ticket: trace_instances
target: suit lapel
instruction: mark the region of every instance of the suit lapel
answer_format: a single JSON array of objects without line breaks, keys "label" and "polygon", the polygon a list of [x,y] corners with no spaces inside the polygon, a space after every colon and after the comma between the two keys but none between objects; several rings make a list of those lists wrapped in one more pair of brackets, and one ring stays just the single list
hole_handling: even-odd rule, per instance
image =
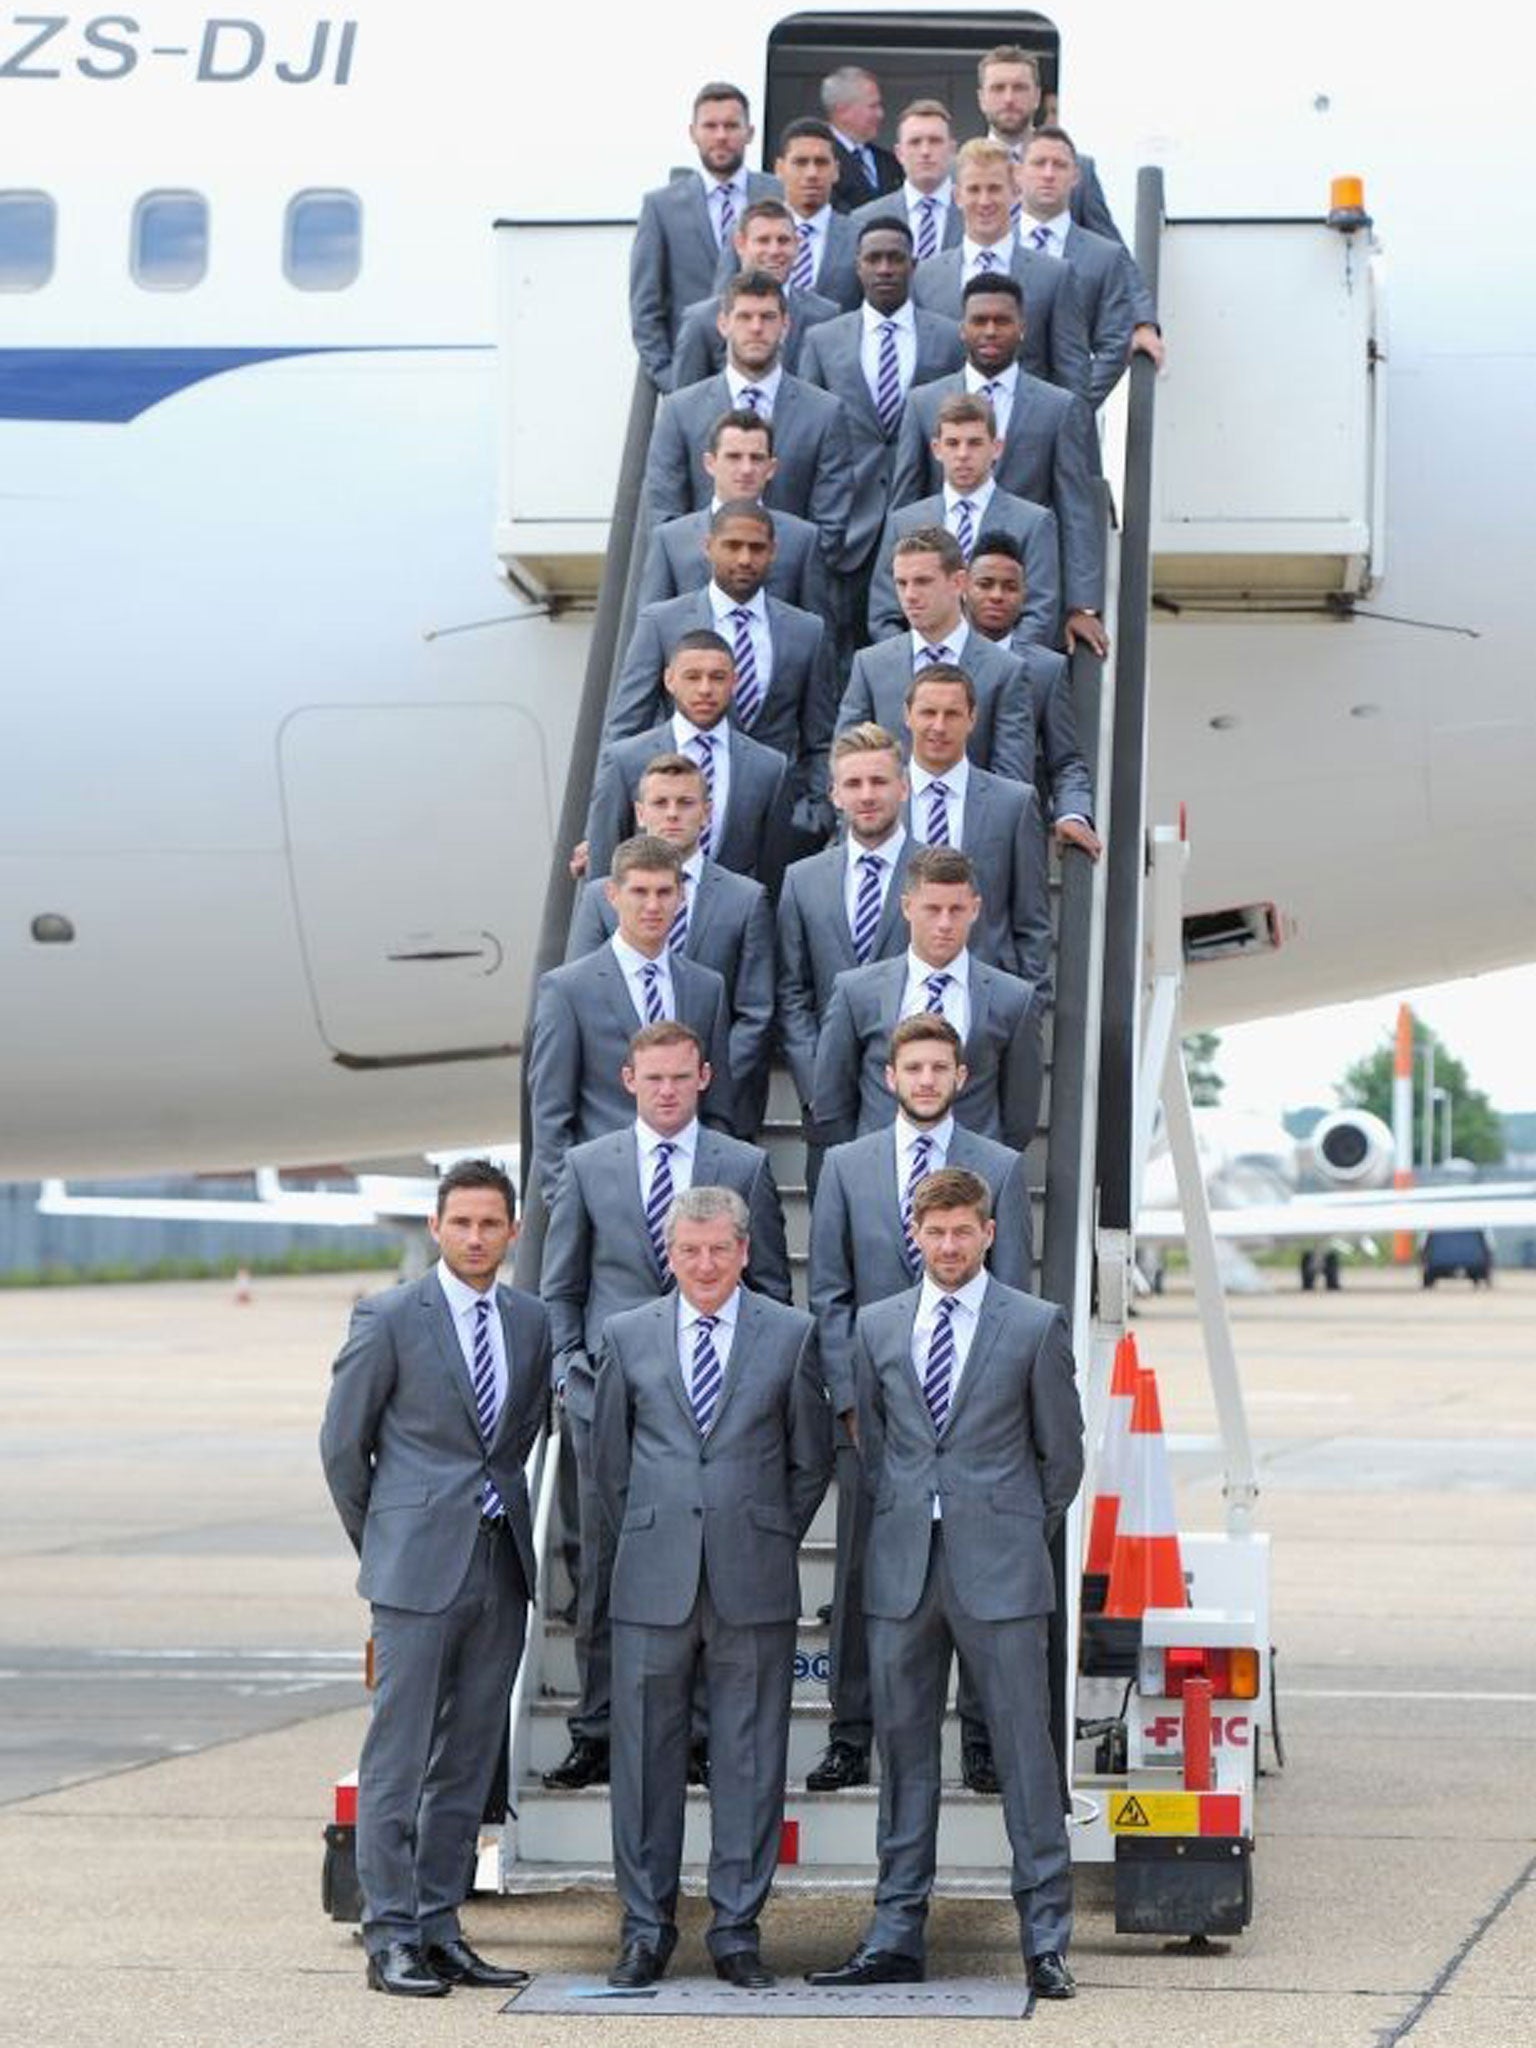
[{"label": "suit lapel", "polygon": [[953,1430],[958,1413],[970,1396],[979,1374],[986,1369],[997,1340],[1003,1318],[994,1287],[989,1280],[984,1296],[976,1330],[964,1369],[955,1388],[945,1423],[945,1435]]},{"label": "suit lapel", "polygon": [[470,1375],[447,1301],[435,1270],[423,1278],[418,1298],[424,1310],[434,1345],[445,1370],[479,1437],[479,1422]]},{"label": "suit lapel", "polygon": [[907,834],[898,853],[889,882],[875,939],[876,957],[883,957],[883,948],[901,920],[900,902],[906,867],[913,845],[911,828],[909,822]]},{"label": "suit lapel", "polygon": [[[989,1017],[992,991],[991,978],[987,968],[972,956],[969,972],[970,1024],[966,1048],[967,1056],[975,1048],[979,1048],[987,1042],[985,1028]],[[972,1067],[972,1079],[976,1078],[974,1064],[968,1056],[967,1064]]]},{"label": "suit lapel", "polygon": [[609,943],[602,952],[590,956],[596,964],[594,970],[601,982],[604,994],[613,1016],[621,1031],[625,1046],[643,1021],[631,1000],[624,975]]},{"label": "suit lapel", "polygon": [[719,903],[720,891],[718,879],[711,862],[706,858],[694,894],[688,922],[685,949],[686,957],[699,959],[702,940],[707,934]]},{"label": "suit lapel", "polygon": [[692,1409],[689,1385],[685,1383],[679,1355],[682,1303],[681,1294],[674,1289],[658,1302],[655,1313],[665,1355],[664,1364],[666,1375],[680,1410],[692,1432],[697,1436],[697,1422]]},{"label": "suit lapel", "polygon": [[918,1370],[914,1356],[915,1325],[921,1301],[921,1277],[918,1278],[910,1313],[904,1312],[900,1320],[901,1354],[898,1369],[903,1375],[923,1425],[930,1438],[936,1442],[938,1438],[924,1388],[925,1370]]},{"label": "suit lapel", "polygon": [[856,313],[850,317],[855,323],[843,339],[845,366],[845,402],[859,411],[879,430],[879,420],[862,367],[862,313]]},{"label": "suit lapel", "polygon": [[684,215],[699,244],[700,253],[707,256],[708,268],[712,272],[719,256],[710,217],[708,201],[702,181],[690,171],[687,180],[689,189],[685,195]]},{"label": "suit lapel", "polygon": [[753,1345],[757,1342],[761,1315],[756,1299],[743,1287],[738,1292],[738,1310],[735,1331],[710,1434],[718,1435],[743,1373],[747,1368]]},{"label": "suit lapel", "polygon": [[520,1412],[521,1403],[512,1398],[520,1377],[527,1371],[528,1361],[520,1356],[520,1348],[515,1336],[515,1321],[513,1299],[509,1289],[498,1283],[495,1290],[507,1368],[507,1388],[492,1436],[492,1448],[499,1441],[513,1413]]}]

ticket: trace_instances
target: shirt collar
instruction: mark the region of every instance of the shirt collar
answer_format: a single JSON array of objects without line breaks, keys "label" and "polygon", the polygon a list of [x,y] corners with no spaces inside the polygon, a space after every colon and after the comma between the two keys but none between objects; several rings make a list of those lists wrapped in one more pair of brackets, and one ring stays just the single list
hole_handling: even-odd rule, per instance
[{"label": "shirt collar", "polygon": [[[954,1297],[974,1318],[979,1317],[989,1279],[988,1270],[984,1267],[962,1287],[954,1291]],[[946,1296],[946,1290],[939,1287],[925,1271],[915,1320],[930,1319],[936,1315],[938,1302]]]},{"label": "shirt collar", "polygon": [[864,333],[868,335],[877,332],[888,319],[898,328],[908,332],[915,332],[915,323],[912,303],[909,298],[903,305],[890,315],[882,314],[865,300],[861,305]]},{"label": "shirt collar", "polygon": [[914,758],[909,764],[909,776],[914,799],[933,782],[942,780],[950,796],[960,802],[965,801],[969,768],[968,758],[964,754],[955,765],[938,776],[921,767]]},{"label": "shirt collar", "polygon": [[909,946],[907,957],[908,984],[925,982],[934,973],[943,972],[949,975],[953,986],[968,990],[969,978],[970,954],[968,949],[963,949],[944,969],[936,969],[921,960]]},{"label": "shirt collar", "polygon": [[734,405],[740,404],[740,393],[749,385],[763,393],[767,398],[771,409],[776,403],[779,387],[784,373],[782,363],[777,361],[770,370],[756,378],[746,376],[728,362],[725,373]]},{"label": "shirt collar", "polygon": [[797,241],[799,226],[803,224],[811,228],[824,237],[834,216],[834,210],[829,200],[814,215],[803,217],[796,215]]},{"label": "shirt collar", "polygon": [[649,1159],[661,1143],[669,1142],[675,1152],[691,1160],[696,1150],[699,1128],[697,1119],[692,1120],[666,1141],[638,1116],[634,1122],[637,1145],[642,1158]]},{"label": "shirt collar", "polygon": [[725,720],[713,728],[706,729],[697,727],[679,710],[674,710],[671,721],[678,752],[686,750],[692,740],[702,734],[722,745],[728,744],[728,733],[722,729]]},{"label": "shirt collar", "polygon": [[955,1124],[953,1114],[949,1113],[935,1125],[920,1131],[898,1110],[895,1120],[896,1145],[899,1156],[909,1156],[918,1138],[927,1137],[938,1150],[946,1156],[953,1139]]},{"label": "shirt collar", "polygon": [[444,1260],[439,1259],[436,1266],[437,1277],[451,1312],[456,1319],[469,1312],[482,1300],[495,1300],[495,1283],[483,1293],[470,1286],[451,1271]]},{"label": "shirt collar", "polygon": [[[964,494],[967,501],[978,515],[988,506],[996,488],[995,477],[987,477],[982,485]],[[953,512],[962,495],[946,482],[943,487],[943,494],[946,517]]]},{"label": "shirt collar", "polygon": [[861,156],[866,146],[855,141],[836,128],[835,125],[829,123],[835,138],[847,152]]},{"label": "shirt collar", "polygon": [[757,623],[766,623],[765,589],[761,587],[751,598],[738,603],[723,592],[712,579],[708,586],[708,596],[713,614],[717,621],[728,617],[738,609],[746,610]]},{"label": "shirt collar", "polygon": [[670,980],[668,950],[665,944],[654,961],[628,944],[617,931],[611,935],[610,942],[616,958],[627,977],[633,978],[639,974],[643,968],[654,965],[660,969],[663,977]]},{"label": "shirt collar", "polygon": [[683,862],[683,874],[691,884],[697,887],[702,878],[704,863],[704,856],[700,847],[696,846],[693,853]]},{"label": "shirt collar", "polygon": [[[717,1322],[733,1333],[738,1317],[741,1291],[739,1285],[713,1314]],[[678,1299],[681,1328],[689,1331],[705,1312],[694,1307],[679,1290]]]},{"label": "shirt collar", "polygon": [[922,205],[924,200],[930,198],[935,200],[938,212],[946,211],[952,200],[952,178],[947,178],[932,194],[924,194],[907,179],[904,183],[901,196],[909,212]]},{"label": "shirt collar", "polygon": [[714,199],[722,188],[728,189],[734,197],[743,197],[747,189],[746,169],[744,165],[728,178],[720,178],[701,169],[700,176],[709,198]]},{"label": "shirt collar", "polygon": [[923,647],[943,645],[949,648],[952,661],[957,661],[964,649],[968,635],[968,625],[963,614],[956,625],[933,642],[914,629],[910,633],[913,661]]},{"label": "shirt collar", "polygon": [[1063,245],[1071,222],[1069,206],[1047,217],[1036,217],[1026,212],[1020,216],[1018,231],[1021,241],[1025,241],[1036,226],[1043,226],[1050,229],[1052,241],[1058,245]]},{"label": "shirt collar", "polygon": [[972,267],[984,247],[988,249],[999,258],[1006,271],[1018,245],[1017,232],[1011,227],[997,242],[985,245],[973,241],[967,232],[962,241],[962,267],[968,269]]},{"label": "shirt collar", "polygon": [[850,869],[854,868],[865,853],[875,853],[889,864],[894,865],[907,835],[905,825],[898,821],[887,838],[874,847],[863,846],[850,834],[846,840],[847,864]]},{"label": "shirt collar", "polygon": [[1016,388],[1019,366],[1016,361],[1009,364],[993,377],[989,377],[969,362],[965,365],[964,372],[967,392],[971,395],[979,394],[988,383],[1000,385],[1011,398]]}]

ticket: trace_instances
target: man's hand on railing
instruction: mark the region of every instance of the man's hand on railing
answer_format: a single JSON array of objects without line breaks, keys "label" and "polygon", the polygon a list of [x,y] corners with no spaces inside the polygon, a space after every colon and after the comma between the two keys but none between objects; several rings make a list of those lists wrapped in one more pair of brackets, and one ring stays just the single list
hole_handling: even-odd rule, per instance
[{"label": "man's hand on railing", "polygon": [[589,843],[583,839],[573,848],[568,865],[569,871],[573,878],[580,880],[587,874],[589,863]]},{"label": "man's hand on railing", "polygon": [[1102,622],[1095,613],[1077,608],[1067,615],[1064,631],[1067,653],[1073,653],[1079,641],[1083,642],[1101,659],[1106,658],[1109,650],[1109,639]]},{"label": "man's hand on railing", "polygon": [[1166,358],[1166,345],[1160,330],[1152,323],[1139,323],[1132,331],[1129,353],[1143,353],[1149,357],[1159,371],[1163,368]]},{"label": "man's hand on railing", "polygon": [[1095,862],[1101,857],[1102,843],[1087,821],[1079,818],[1066,818],[1055,822],[1054,831],[1057,842],[1062,846],[1072,845],[1081,848]]}]

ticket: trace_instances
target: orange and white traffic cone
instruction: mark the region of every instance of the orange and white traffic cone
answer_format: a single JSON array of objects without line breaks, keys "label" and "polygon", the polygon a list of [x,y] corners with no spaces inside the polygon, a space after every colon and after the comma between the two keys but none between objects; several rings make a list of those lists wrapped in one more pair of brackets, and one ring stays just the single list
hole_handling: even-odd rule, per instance
[{"label": "orange and white traffic cone", "polygon": [[1171,1477],[1154,1372],[1149,1367],[1140,1369],[1127,1444],[1126,1483],[1122,1492],[1104,1618],[1139,1621],[1147,1607],[1185,1607],[1187,1600],[1174,1508]]},{"label": "orange and white traffic cone", "polygon": [[1096,1491],[1092,1507],[1083,1582],[1083,1612],[1091,1614],[1102,1612],[1108,1587],[1121,1495],[1126,1480],[1127,1444],[1140,1364],[1134,1333],[1126,1333],[1116,1344],[1104,1430],[1095,1477]]}]

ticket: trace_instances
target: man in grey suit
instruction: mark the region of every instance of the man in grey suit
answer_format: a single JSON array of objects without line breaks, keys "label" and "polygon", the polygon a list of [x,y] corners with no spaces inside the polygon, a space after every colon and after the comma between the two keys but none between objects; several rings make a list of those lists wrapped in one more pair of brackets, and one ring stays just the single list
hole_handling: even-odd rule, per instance
[{"label": "man in grey suit", "polygon": [[963,217],[954,202],[952,173],[955,149],[949,110],[936,99],[920,99],[910,102],[899,114],[894,152],[905,176],[901,185],[889,194],[856,208],[848,217],[857,231],[872,219],[894,215],[907,221],[918,261],[960,243],[964,229]]},{"label": "man in grey suit", "polygon": [[904,952],[908,937],[899,906],[908,842],[903,813],[908,787],[899,741],[881,726],[866,722],[840,732],[832,746],[832,801],[845,826],[845,839],[787,868],[777,912],[779,1043],[792,1072],[803,1110],[809,1110],[821,1021],[837,975],[848,969]]},{"label": "man in grey suit", "polygon": [[1020,548],[1010,536],[989,527],[980,534],[968,573],[966,612],[976,630],[1016,655],[1023,662],[1028,689],[1036,768],[1036,786],[1058,843],[1078,846],[1096,861],[1102,849],[1093,827],[1094,806],[1092,776],[1082,751],[1073,699],[1070,664],[1065,656],[1030,639],[1024,617],[1028,575]]},{"label": "man in grey suit", "polygon": [[736,678],[728,712],[734,727],[783,755],[790,764],[788,790],[794,824],[819,842],[833,824],[827,798],[827,757],[838,694],[831,636],[823,620],[767,594],[765,587],[776,542],[771,515],[762,505],[729,500],[712,515],[706,548],[712,576],[705,588],[663,601],[639,613],[607,710],[604,730],[609,742],[648,729],[663,711],[663,677],[683,636],[703,630],[716,632],[732,648]]},{"label": "man in grey suit", "polygon": [[871,562],[889,498],[894,442],[906,393],[912,387],[959,368],[964,358],[957,325],[910,305],[913,260],[910,233],[897,217],[876,218],[858,231],[857,272],[865,298],[859,308],[815,330],[802,359],[802,375],[842,401],[853,450],[854,474],[853,504],[843,552],[836,566],[842,578],[841,640],[850,652],[868,637],[865,601]]},{"label": "man in grey suit", "polygon": [[696,1183],[669,1210],[664,1239],[677,1294],[610,1319],[603,1332],[593,1418],[593,1469],[617,1544],[611,1583],[613,1652],[612,1815],[615,1877],[623,1908],[622,1949],[608,1981],[622,1988],[642,1989],[662,1975],[675,1943],[692,1695],[701,1672],[709,1721],[711,1838],[708,1886],[713,1913],[707,1939],[718,1976],[744,1989],[772,1984],[759,1955],[759,1918],[776,1866],[782,1822],[796,1624],[801,1609],[796,1552],[825,1490],[831,1465],[830,1420],[809,1316],[742,1290],[749,1245],[748,1209],[735,1192]]},{"label": "man in grey suit", "polygon": [[684,308],[708,293],[721,247],[729,247],[735,224],[751,201],[777,193],[776,179],[744,169],[745,155],[753,135],[746,96],[735,85],[711,81],[696,94],[689,133],[700,160],[700,172],[685,172],[644,196],[630,261],[631,326],[638,355],[659,389],[670,389],[672,356]]},{"label": "man in grey suit", "polygon": [[733,1129],[734,1097],[729,1070],[728,1017],[724,982],[713,970],[671,953],[667,935],[681,903],[680,860],[674,847],[644,836],[625,840],[615,852],[606,891],[617,914],[617,931],[598,951],[544,973],[538,984],[531,1044],[526,1055],[532,1119],[533,1166],[547,1208],[551,1206],[566,1155],[573,1145],[627,1125],[634,1113],[620,1076],[630,1040],[638,1026],[671,1018],[689,1024],[706,1047],[713,1076],[700,1110],[704,1120],[721,1129]]},{"label": "man in grey suit", "polygon": [[905,873],[901,906],[911,934],[907,954],[844,972],[837,977],[823,1023],[814,1070],[812,1108],[817,1139],[829,1146],[889,1125],[896,1105],[886,1082],[892,1030],[903,1017],[922,1011],[947,1017],[962,1039],[967,1077],[955,1104],[956,1119],[968,1128],[1024,1151],[1035,1133],[1042,1085],[1041,1027],[1046,991],[973,958],[966,946],[982,908],[970,861],[948,847],[912,851]]},{"label": "man in grey suit", "polygon": [[673,706],[671,719],[646,731],[607,743],[600,758],[589,806],[585,837],[572,856],[573,873],[606,872],[618,842],[634,830],[634,803],[644,769],[659,754],[680,754],[700,765],[710,803],[710,817],[701,843],[707,856],[733,871],[775,880],[788,764],[782,754],[733,727],[726,715],[736,683],[735,660],[728,645],[716,632],[700,630],[681,634],[664,674],[665,690]]},{"label": "man in grey suit", "polygon": [[457,1913],[468,1889],[480,1822],[506,1737],[508,1702],[537,1575],[524,1466],[543,1419],[551,1358],[547,1319],[537,1298],[497,1285],[497,1273],[516,1233],[513,1187],[502,1170],[482,1160],[459,1162],[441,1178],[429,1227],[441,1258],[425,1277],[360,1300],[335,1365],[320,1440],[325,1476],[344,1528],[362,1562],[357,1590],[371,1602],[375,1684],[359,1769],[356,1847],[369,1985],[394,1996],[438,1997],[455,1985],[508,1986],[526,1981],[526,1973],[485,1962],[464,1941]]},{"label": "man in grey suit", "polygon": [[769,1161],[759,1148],[698,1124],[698,1101],[711,1076],[698,1036],[682,1024],[666,1022],[641,1028],[632,1038],[622,1080],[636,1108],[633,1125],[574,1148],[567,1159],[549,1222],[541,1270],[541,1293],[549,1313],[554,1379],[575,1451],[579,1477],[580,1565],[575,1644],[579,1679],[578,1706],[569,1719],[571,1751],[544,1779],[551,1789],[580,1789],[609,1775],[611,1678],[609,1592],[615,1538],[599,1503],[592,1474],[591,1431],[596,1365],[603,1328],[609,1316],[659,1297],[674,1284],[665,1257],[662,1226],[673,1198],[694,1184],[732,1187],[745,1203],[751,1220],[745,1285],[777,1301],[789,1302],[791,1289],[782,1212]]},{"label": "man in grey suit", "polygon": [[714,489],[701,459],[715,421],[727,410],[748,408],[774,421],[776,471],[764,490],[764,504],[808,519],[819,528],[828,562],[840,556],[852,503],[851,451],[843,411],[835,399],[785,372],[780,356],[787,315],[784,288],[765,273],[741,273],[724,286],[719,321],[727,346],[726,368],[718,375],[667,396],[659,407],[648,452],[644,491],[653,525],[709,504]]},{"label": "man in grey suit", "polygon": [[1049,886],[1039,800],[1033,783],[992,775],[966,758],[977,715],[974,685],[962,669],[937,663],[913,675],[906,705],[906,723],[911,736],[909,829],[916,845],[956,848],[970,858],[983,908],[969,940],[974,957],[1043,986],[1050,986],[1051,931]]},{"label": "man in grey suit", "polygon": [[[855,243],[845,215],[834,211],[829,201],[837,179],[836,143],[828,124],[810,117],[790,121],[781,132],[774,167],[784,199],[794,217],[797,248],[787,281],[791,290],[812,291],[849,311],[858,303],[860,293],[854,267]],[[724,283],[736,266],[733,252],[721,251],[716,271],[716,283]]]},{"label": "man in grey suit", "polygon": [[[786,370],[796,374],[805,337],[816,324],[841,316],[841,304],[815,291],[792,289],[788,282],[797,249],[794,215],[781,199],[755,201],[742,215],[733,242],[741,271],[763,271],[785,286],[787,323],[780,357]],[[685,308],[673,358],[673,388],[680,388],[720,372],[726,364],[726,344],[718,323],[722,297],[717,291]]]},{"label": "man in grey suit", "polygon": [[1059,533],[1054,515],[1046,508],[998,489],[993,472],[1002,451],[990,402],[978,396],[952,393],[938,409],[931,447],[944,481],[941,492],[898,506],[887,515],[874,563],[869,600],[870,636],[876,640],[901,630],[904,620],[895,592],[892,570],[895,542],[920,527],[941,526],[955,537],[968,568],[982,526],[1009,534],[1018,542],[1029,565],[1028,606],[1020,631],[1050,646],[1059,633]]},{"label": "man in grey suit", "polygon": [[1091,364],[1085,315],[1076,278],[1034,250],[1020,246],[1012,221],[1013,173],[1006,151],[979,138],[962,146],[956,161],[955,196],[967,226],[960,244],[919,263],[912,292],[916,303],[959,321],[965,286],[975,279],[1011,279],[1019,288],[1029,315],[1020,338],[1022,363],[1031,373],[1084,397],[1089,389]]},{"label": "man in grey suit", "polygon": [[983,1261],[995,1235],[987,1182],[962,1168],[949,1167],[919,1183],[912,1201],[913,1233],[925,1268],[920,1286],[860,1310],[853,1344],[861,1449],[874,1504],[864,1583],[875,1731],[882,1774],[875,1911],[864,1940],[842,1966],[811,1975],[814,1983],[851,1985],[920,1980],[924,1974],[924,1929],[935,1867],[941,1779],[941,1733],[951,1655],[958,1653],[977,1689],[992,1738],[1013,1865],[1012,1886],[1029,1984],[1038,1998],[1071,1998],[1076,1988],[1065,1958],[1072,1926],[1071,1870],[1058,1768],[1050,1733],[1046,1642],[1056,1593],[1048,1543],[1077,1491],[1083,1471],[1082,1422],[1067,1326],[1060,1310],[987,1274]]},{"label": "man in grey suit", "polygon": [[[922,1013],[905,1018],[893,1031],[887,1081],[898,1107],[893,1125],[832,1149],[825,1158],[812,1212],[809,1259],[810,1308],[817,1321],[823,1374],[837,1421],[837,1562],[831,1631],[830,1738],[826,1752],[807,1778],[807,1790],[830,1791],[868,1782],[872,1716],[862,1586],[871,1507],[857,1453],[856,1397],[852,1361],[855,1318],[860,1307],[904,1291],[921,1275],[921,1262],[911,1230],[911,1206],[916,1187],[927,1174],[948,1166],[963,1166],[987,1181],[997,1228],[988,1262],[997,1279],[1022,1290],[1031,1286],[1032,1214],[1022,1155],[957,1125],[952,1110],[965,1076],[958,1035],[946,1019]],[[967,1676],[962,1674],[962,1769],[971,1789],[995,1791],[985,1721]]]},{"label": "man in grey suit", "polygon": [[995,773],[1026,781],[1033,773],[1021,663],[972,631],[962,614],[967,570],[957,541],[942,527],[927,527],[904,536],[893,549],[893,582],[910,631],[861,649],[854,658],[836,718],[836,729],[871,721],[900,733],[907,692],[914,674],[934,662],[958,666],[969,676],[975,688],[978,717],[970,742],[971,759]]},{"label": "man in grey suit", "polygon": [[1081,638],[1102,657],[1109,647],[1102,623],[1105,576],[1105,546],[1096,431],[1087,404],[1025,373],[1016,360],[1022,317],[1022,298],[1010,279],[968,284],[961,326],[968,361],[963,371],[920,388],[910,394],[899,433],[892,485],[892,505],[903,505],[937,490],[941,474],[932,450],[938,410],[949,397],[967,392],[990,401],[1003,449],[994,472],[998,487],[1054,511],[1060,539],[1064,637],[1068,650]]},{"label": "man in grey suit", "polygon": [[1066,262],[1076,276],[1084,308],[1092,366],[1087,398],[1096,409],[1126,371],[1134,325],[1132,264],[1122,245],[1074,223],[1070,215],[1069,196],[1077,175],[1077,156],[1070,137],[1058,126],[1038,128],[1026,143],[1016,174],[1023,211],[1020,221],[1020,240],[1043,255]]},{"label": "man in grey suit", "polygon": [[[637,611],[662,600],[708,586],[712,572],[706,549],[710,520],[724,502],[745,501],[758,504],[775,470],[772,422],[747,410],[724,413],[712,426],[702,461],[714,484],[710,505],[666,522],[652,532],[635,597]],[[774,597],[824,618],[830,615],[831,600],[826,563],[815,526],[793,514],[768,508],[774,531],[773,556],[764,588]]]}]

